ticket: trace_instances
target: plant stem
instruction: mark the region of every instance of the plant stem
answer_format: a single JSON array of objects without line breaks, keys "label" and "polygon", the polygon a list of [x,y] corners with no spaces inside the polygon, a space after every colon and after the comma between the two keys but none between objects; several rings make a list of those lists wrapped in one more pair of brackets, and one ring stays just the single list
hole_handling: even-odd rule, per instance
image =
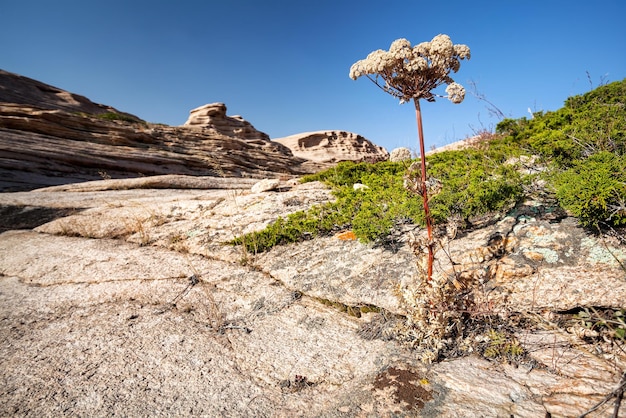
[{"label": "plant stem", "polygon": [[432,279],[433,266],[434,258],[432,232],[432,220],[429,209],[428,198],[428,193],[426,183],[426,165],[424,139],[422,123],[421,108],[420,109],[419,99],[415,98],[414,101],[416,112],[416,117],[418,129],[421,163],[421,186],[425,218],[428,236],[428,251],[427,278],[430,283]]}]

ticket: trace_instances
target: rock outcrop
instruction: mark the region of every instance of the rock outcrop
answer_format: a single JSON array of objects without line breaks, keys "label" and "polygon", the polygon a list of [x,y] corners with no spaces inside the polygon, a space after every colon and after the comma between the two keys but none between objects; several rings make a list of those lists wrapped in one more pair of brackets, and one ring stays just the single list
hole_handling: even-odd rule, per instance
[{"label": "rock outcrop", "polygon": [[[419,279],[414,256],[401,237],[395,250],[361,244],[344,233],[275,248],[261,255],[248,254],[223,243],[242,233],[260,229],[277,218],[333,199],[329,190],[320,183],[284,184],[278,190],[251,194],[249,186],[239,190],[130,189],[120,179],[119,190],[61,191],[49,190],[0,194],[0,301],[1,396],[0,415],[114,415],[189,414],[201,416],[325,416],[562,417],[577,416],[590,409],[618,386],[626,359],[619,350],[610,356],[597,355],[594,346],[558,325],[560,313],[584,306],[621,308],[626,295],[623,266],[626,261],[626,248],[617,241],[596,236],[577,226],[576,221],[540,202],[525,202],[510,212],[452,240],[438,257],[440,269],[493,272],[483,289],[491,302],[483,308],[496,312],[515,312],[527,314],[537,323],[516,336],[530,358],[517,366],[470,355],[425,367],[411,350],[393,338],[395,326],[407,312],[397,291]],[[492,240],[498,234],[507,238],[494,250]]]},{"label": "rock outcrop", "polygon": [[266,135],[254,130],[248,122],[238,121],[241,131],[234,129],[208,130],[147,123],[132,115],[117,111],[113,108],[93,103],[87,99],[15,74],[0,71],[0,191],[20,190],[108,178],[123,178],[171,174],[203,176],[261,178],[298,175],[318,170],[320,166],[293,155],[288,148],[269,140]]},{"label": "rock outcrop", "polygon": [[227,116],[224,103],[213,103],[192,110],[186,123],[179,127],[148,123],[133,115],[119,111],[112,107],[94,103],[85,97],[15,74],[0,70],[0,191],[14,191],[101,179],[164,175],[182,175],[262,178],[299,175],[318,171],[336,162],[345,160],[364,161],[379,161],[387,158],[387,152],[359,135],[341,131],[327,131],[297,135],[272,142],[267,134],[257,130],[240,116]]},{"label": "rock outcrop", "polygon": [[58,110],[51,110],[12,104],[0,103],[0,190],[20,190],[108,178],[123,178],[171,174],[225,177],[251,177],[260,178],[295,175],[311,172],[313,168],[302,166],[306,161],[291,154],[288,149],[268,141],[262,143],[215,134],[207,134],[191,129],[150,124],[103,120],[95,116],[85,116]]},{"label": "rock outcrop", "polygon": [[287,146],[295,156],[320,163],[334,163],[342,161],[358,161],[375,162],[387,160],[390,154],[383,148],[374,144],[369,140],[357,134],[344,131],[317,131],[315,132],[308,132],[275,139],[273,141]]},{"label": "rock outcrop", "polygon": [[83,113],[95,115],[109,113],[113,113],[131,119],[140,120],[138,117],[118,110],[110,106],[95,103],[83,96],[65,91],[56,87],[16,74],[5,71],[0,69],[0,102],[9,103],[26,107],[34,107],[43,109],[58,110],[62,110],[68,112]]},{"label": "rock outcrop", "polygon": [[230,116],[226,116],[227,108],[224,103],[212,103],[191,110],[189,117],[183,126],[188,127],[200,128],[204,131],[241,139],[252,140],[269,141],[270,139],[266,133],[256,130],[251,123],[247,121],[240,115]]}]

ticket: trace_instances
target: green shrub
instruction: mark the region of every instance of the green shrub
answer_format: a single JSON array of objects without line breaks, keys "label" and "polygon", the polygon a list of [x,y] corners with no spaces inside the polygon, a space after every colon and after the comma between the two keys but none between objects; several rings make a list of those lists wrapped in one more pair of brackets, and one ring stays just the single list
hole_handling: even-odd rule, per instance
[{"label": "green shrub", "polygon": [[579,218],[582,225],[596,226],[602,223],[613,225],[622,225],[626,223],[624,210],[626,175],[624,160],[626,153],[626,79],[603,86],[585,94],[568,98],[564,107],[554,112],[537,113],[533,119],[503,120],[496,128],[503,136],[503,142],[540,156],[548,169],[548,187],[555,191],[560,205]]},{"label": "green shrub", "polygon": [[[391,232],[396,225],[405,223],[424,224],[424,216],[422,198],[407,191],[403,186],[408,164],[384,162],[374,164],[366,163],[343,162],[334,167],[316,174],[303,177],[303,181],[323,181],[332,187],[336,201],[318,206],[306,212],[298,212],[279,219],[264,230],[236,238],[232,244],[245,244],[248,250],[255,253],[265,251],[273,246],[299,241],[315,236],[326,235],[350,228],[361,242],[380,242]],[[505,209],[520,198],[524,181],[513,166],[503,164],[507,155],[501,148],[493,152],[470,150],[439,153],[429,157],[429,169],[433,176],[441,180],[443,184],[442,191],[431,199],[431,212],[436,223],[443,223],[453,214],[468,218],[476,215]],[[354,191],[354,183],[365,184],[367,188]]]},{"label": "green shrub", "polygon": [[302,182],[321,181],[331,186],[336,187],[347,186],[351,188],[353,184],[358,183],[364,184],[366,178],[372,179],[372,175],[375,177],[385,174],[394,176],[403,175],[409,164],[398,162],[392,162],[386,161],[373,164],[364,162],[358,163],[348,161],[340,163],[333,167],[315,174],[307,175],[303,176]]},{"label": "green shrub", "polygon": [[577,217],[583,226],[596,226],[600,223],[604,222],[615,225],[626,225],[626,209],[624,205],[626,201],[626,155],[620,156],[610,152],[602,151],[576,163],[569,169],[552,174],[552,182],[555,188],[557,197],[561,205]]},{"label": "green shrub", "polygon": [[108,113],[97,114],[96,117],[100,119],[111,121],[117,121],[115,120],[133,123],[145,123],[144,121],[138,118],[128,114],[112,112],[106,112]]},{"label": "green shrub", "polygon": [[272,247],[305,240],[317,236],[323,236],[337,230],[345,229],[349,222],[350,213],[343,212],[334,202],[324,205],[318,205],[305,212],[299,211],[289,215],[285,218],[281,217],[261,231],[250,233],[236,238],[230,242],[235,245],[244,245],[249,252],[258,253],[266,251]]},{"label": "green shrub", "polygon": [[[315,206],[306,212],[298,212],[279,219],[263,230],[239,237],[232,241],[233,244],[244,244],[248,251],[255,253],[265,251],[273,246],[301,241],[310,237],[326,235],[351,228],[357,237],[364,242],[375,241],[384,237],[399,220],[415,217],[421,209],[421,200],[417,200],[402,187],[404,168],[404,164],[384,162],[375,164],[363,163],[343,162],[332,168],[313,175],[305,176],[302,181],[324,181],[332,187],[336,200],[327,204]],[[358,190],[353,189],[353,183],[366,184],[369,188]]]},{"label": "green shrub", "polygon": [[581,158],[586,158],[597,152],[606,151],[622,154],[626,153],[626,79],[603,86],[585,94],[568,98],[563,108],[553,112],[535,113],[533,119],[522,118],[517,120],[505,119],[497,125],[496,131],[506,136],[509,142],[542,156],[545,160],[565,168],[569,167]]},{"label": "green shrub", "polygon": [[431,176],[441,181],[443,187],[440,193],[431,198],[431,211],[436,223],[445,223],[450,216],[455,215],[467,220],[477,215],[505,210],[521,198],[523,194],[523,186],[527,178],[521,175],[514,165],[504,163],[507,159],[518,154],[515,149],[501,147],[497,144],[483,149],[470,149],[438,153],[431,156],[428,160]]}]

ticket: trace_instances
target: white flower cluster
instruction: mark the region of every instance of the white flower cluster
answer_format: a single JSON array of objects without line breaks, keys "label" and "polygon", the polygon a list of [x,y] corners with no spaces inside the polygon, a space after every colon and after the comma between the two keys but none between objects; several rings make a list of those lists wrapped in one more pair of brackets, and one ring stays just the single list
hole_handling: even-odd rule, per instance
[{"label": "white flower cluster", "polygon": [[[460,60],[470,59],[470,50],[468,46],[460,44],[454,45],[448,35],[442,34],[436,36],[429,42],[424,42],[412,47],[409,41],[403,38],[395,40],[391,45],[389,51],[377,50],[369,54],[366,58],[355,63],[350,69],[350,77],[355,80],[364,75],[371,79],[385,91],[405,102],[415,99],[425,99],[429,101],[434,101],[433,89],[444,83],[449,85],[446,90],[449,99],[454,103],[461,103],[465,96],[465,89],[448,75],[452,72],[457,72],[460,67]],[[385,83],[378,83],[379,76]]]},{"label": "white flower cluster", "polygon": [[456,104],[461,103],[464,99],[465,95],[465,91],[464,87],[454,81],[447,86],[445,91],[448,95],[449,100]]}]

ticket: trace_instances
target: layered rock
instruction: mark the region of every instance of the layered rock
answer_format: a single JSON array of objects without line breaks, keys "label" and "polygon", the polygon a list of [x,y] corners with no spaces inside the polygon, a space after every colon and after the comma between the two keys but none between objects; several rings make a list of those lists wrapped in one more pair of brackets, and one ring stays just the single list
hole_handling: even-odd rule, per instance
[{"label": "layered rock", "polygon": [[240,116],[228,116],[226,105],[222,103],[208,104],[192,110],[185,124],[179,127],[148,123],[135,116],[104,105],[94,103],[85,97],[15,74],[0,70],[0,191],[19,190],[101,179],[161,175],[229,176],[262,178],[284,176],[294,176],[318,171],[337,162],[347,160],[372,162],[388,159],[387,151],[359,135],[343,131],[323,131],[300,134],[274,141]]},{"label": "layered rock", "polygon": [[268,140],[267,135],[254,130],[248,122],[233,118],[230,131],[221,125],[220,131],[213,129],[196,129],[147,123],[134,116],[92,102],[85,98],[15,74],[0,72],[0,191],[25,190],[41,187],[108,178],[123,178],[172,174],[201,176],[261,178],[298,175],[318,170],[319,166],[293,156],[288,148]]},{"label": "layered rock", "polygon": [[227,108],[224,103],[207,104],[191,110],[188,119],[183,126],[188,127],[200,128],[204,131],[242,139],[250,140],[269,141],[270,139],[266,133],[256,130],[252,124],[239,115],[230,116],[226,116]]},{"label": "layered rock", "polygon": [[359,161],[374,162],[387,160],[389,156],[388,152],[382,147],[376,145],[369,140],[357,134],[344,131],[317,131],[297,134],[286,137],[274,139],[272,140],[290,148],[293,154],[298,157],[321,163],[334,163],[342,161]]},{"label": "layered rock", "polygon": [[268,141],[252,141],[215,134],[209,134],[190,129],[150,124],[103,120],[93,116],[84,116],[59,110],[51,110],[12,104],[0,104],[0,189],[5,190],[17,190],[108,178],[122,178],[170,174],[179,174],[201,176],[266,178],[284,175],[300,175],[316,168],[302,165],[306,160],[292,156],[288,149]]},{"label": "layered rock", "polygon": [[118,110],[110,106],[95,103],[83,96],[65,91],[56,87],[49,85],[27,77],[5,71],[0,69],[0,102],[16,104],[25,107],[34,107],[44,109],[61,110],[69,112],[92,114],[96,115],[98,114],[113,113],[129,119],[141,120],[138,117]]}]

